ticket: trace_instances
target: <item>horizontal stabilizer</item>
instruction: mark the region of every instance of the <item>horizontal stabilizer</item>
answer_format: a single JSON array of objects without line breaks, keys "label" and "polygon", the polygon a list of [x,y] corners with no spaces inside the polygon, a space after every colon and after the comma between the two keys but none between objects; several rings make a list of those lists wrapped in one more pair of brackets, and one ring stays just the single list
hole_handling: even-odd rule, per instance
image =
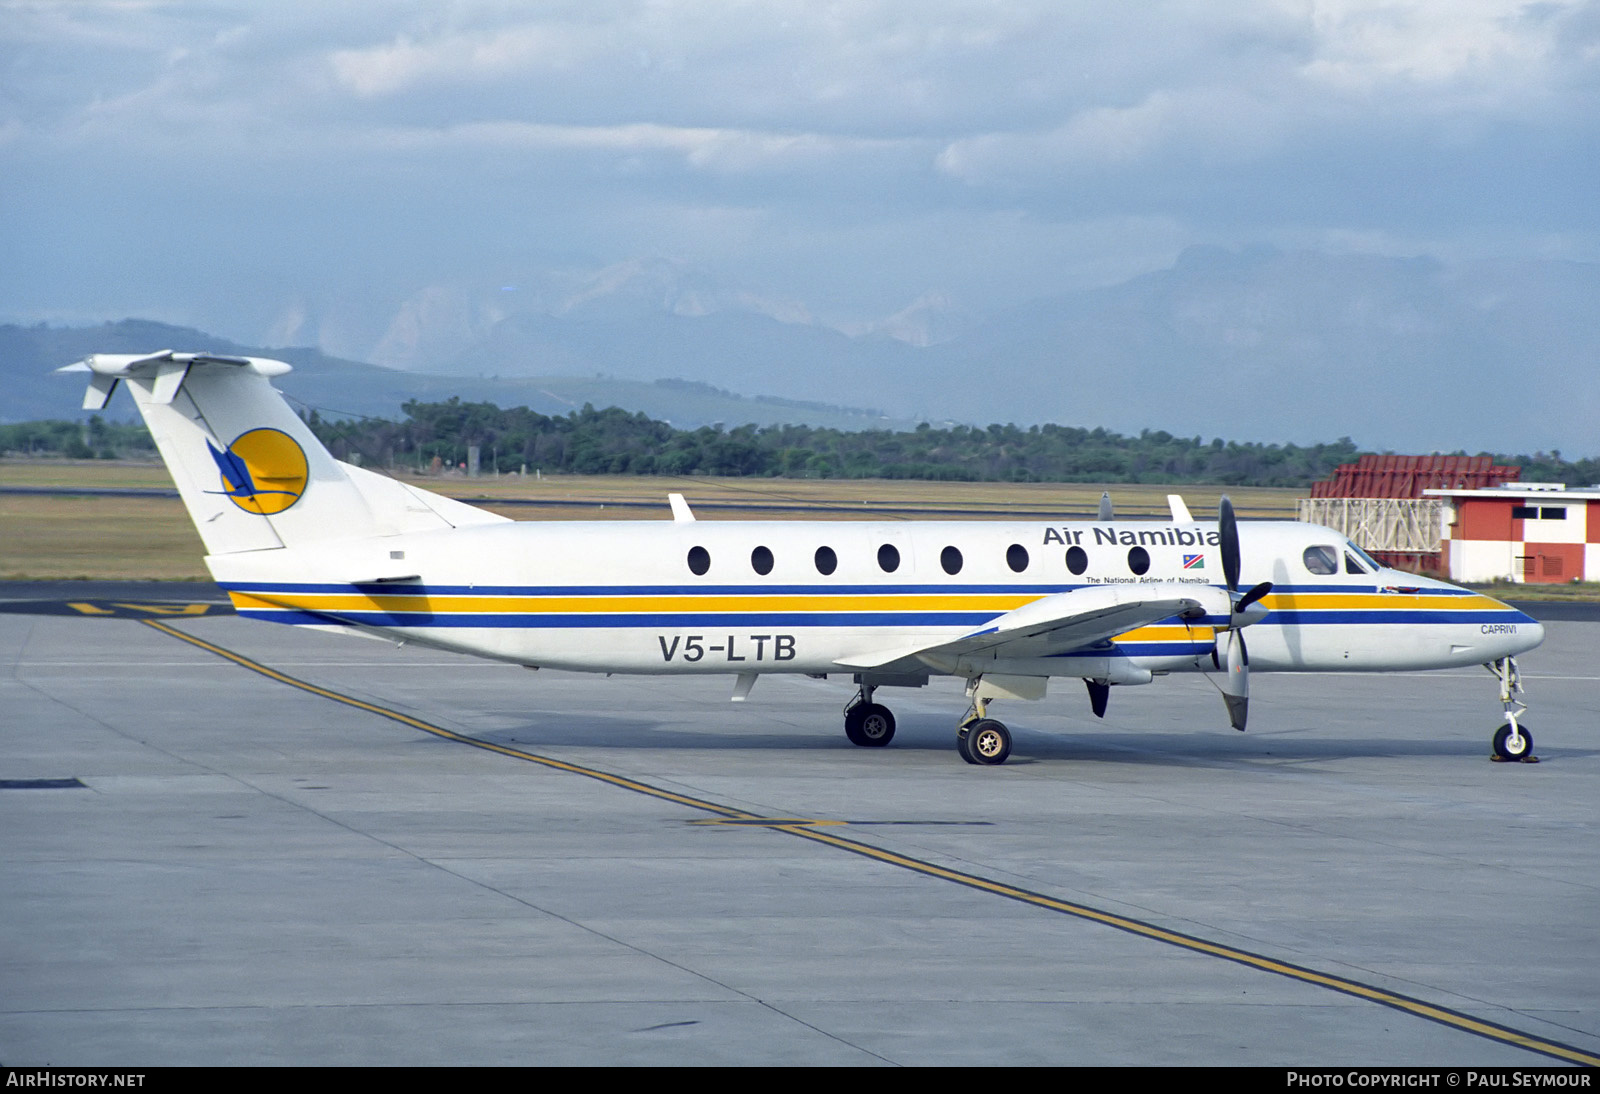
[{"label": "horizontal stabilizer", "polygon": [[[130,391],[211,557],[384,537],[506,521],[504,517],[338,461],[270,382],[292,371],[290,364],[272,359],[164,350],[147,354],[96,354],[58,371],[88,373],[85,407],[102,410],[119,384]],[[375,548],[356,564],[363,577],[400,579],[414,575],[416,567]]]}]

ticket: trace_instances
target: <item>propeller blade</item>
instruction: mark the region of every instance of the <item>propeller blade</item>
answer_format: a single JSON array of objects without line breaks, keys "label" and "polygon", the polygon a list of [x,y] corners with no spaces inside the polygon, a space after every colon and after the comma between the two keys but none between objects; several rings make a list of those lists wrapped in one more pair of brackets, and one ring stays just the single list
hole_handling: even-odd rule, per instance
[{"label": "propeller blade", "polygon": [[1235,615],[1244,613],[1248,608],[1270,592],[1273,587],[1273,583],[1269,581],[1259,583],[1244,594],[1235,605],[1233,610]]},{"label": "propeller blade", "polygon": [[1231,724],[1236,730],[1245,731],[1248,713],[1249,681],[1248,654],[1243,634],[1239,628],[1228,630],[1222,661],[1224,676],[1221,687],[1226,703]]},{"label": "propeller blade", "polygon": [[1114,519],[1114,511],[1112,501],[1108,492],[1103,492],[1102,497],[1099,503],[1098,515],[1097,519],[1100,521],[1110,521]]},{"label": "propeller blade", "polygon": [[1240,571],[1240,547],[1236,517],[1230,499],[1224,494],[1219,503],[1219,542],[1222,564],[1227,588],[1230,593],[1237,591]]}]

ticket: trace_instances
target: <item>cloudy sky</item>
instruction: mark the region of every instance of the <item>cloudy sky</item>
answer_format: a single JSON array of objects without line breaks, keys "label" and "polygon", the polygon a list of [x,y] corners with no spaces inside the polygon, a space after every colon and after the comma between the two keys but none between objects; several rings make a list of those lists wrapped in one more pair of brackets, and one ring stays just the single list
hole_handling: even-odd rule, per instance
[{"label": "cloudy sky", "polygon": [[339,318],[347,352],[359,352],[401,301],[430,284],[522,284],[552,270],[585,270],[636,257],[666,257],[841,324],[891,313],[931,290],[974,312],[1164,267],[1190,243],[1255,244],[1410,255],[1600,258],[1600,3],[1481,0],[1246,0],[1143,3],[716,0],[522,2],[0,2],[0,321],[92,321],[136,315],[194,324],[242,341],[260,340],[297,307]]}]

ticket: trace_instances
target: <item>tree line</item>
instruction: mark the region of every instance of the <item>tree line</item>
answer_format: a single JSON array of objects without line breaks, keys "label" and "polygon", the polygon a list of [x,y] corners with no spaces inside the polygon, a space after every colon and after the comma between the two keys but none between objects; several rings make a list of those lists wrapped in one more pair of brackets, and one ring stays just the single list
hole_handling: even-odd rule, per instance
[{"label": "tree line", "polygon": [[[1033,482],[1172,483],[1306,487],[1363,454],[1351,439],[1307,445],[1225,441],[1145,430],[1136,436],[1060,425],[919,426],[909,431],[853,431],[797,425],[679,428],[641,413],[590,407],[556,416],[452,398],[444,402],[407,402],[404,420],[326,419],[311,410],[306,421],[336,457],[369,466],[423,471],[466,464],[469,446],[477,446],[481,471],[598,474],[753,476]],[[108,458],[151,453],[154,448],[142,424],[108,423],[96,416],[84,422],[34,422],[0,426],[0,452]],[[1521,464],[1525,481],[1600,482],[1600,459],[1564,460],[1558,451],[1528,455],[1494,455],[1495,462]]]}]

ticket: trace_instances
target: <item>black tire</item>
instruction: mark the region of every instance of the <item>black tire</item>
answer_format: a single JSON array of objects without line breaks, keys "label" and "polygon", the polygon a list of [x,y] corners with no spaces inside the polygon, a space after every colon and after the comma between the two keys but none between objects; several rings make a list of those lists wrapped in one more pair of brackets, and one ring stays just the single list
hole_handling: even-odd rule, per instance
[{"label": "black tire", "polygon": [[966,731],[966,749],[975,764],[992,766],[1004,763],[1010,754],[1012,742],[1009,730],[1000,722],[990,719],[984,719],[972,724]]},{"label": "black tire", "polygon": [[848,739],[854,744],[861,747],[883,747],[890,743],[895,733],[895,720],[888,708],[878,704],[858,704],[847,711],[845,718],[845,728]]},{"label": "black tire", "polygon": [[959,754],[964,761],[969,764],[975,764],[976,762],[973,758],[968,747],[968,726],[963,726],[958,730],[957,739],[957,749]]},{"label": "black tire", "polygon": [[1495,755],[1505,761],[1519,762],[1527,759],[1532,755],[1533,743],[1531,734],[1526,726],[1519,725],[1520,750],[1513,750],[1510,745],[1511,729],[1510,724],[1502,724],[1495,733],[1493,739],[1493,747]]}]

